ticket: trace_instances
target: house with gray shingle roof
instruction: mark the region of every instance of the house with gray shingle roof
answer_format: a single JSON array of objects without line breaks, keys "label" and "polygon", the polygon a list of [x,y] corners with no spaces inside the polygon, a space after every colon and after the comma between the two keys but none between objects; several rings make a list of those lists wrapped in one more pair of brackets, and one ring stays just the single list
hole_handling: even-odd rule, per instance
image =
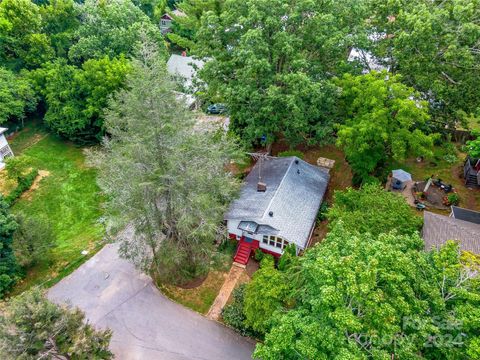
[{"label": "house with gray shingle roof", "polygon": [[269,157],[264,160],[259,160],[246,178],[239,197],[231,205],[224,217],[226,221],[230,238],[238,240],[239,244],[234,261],[245,264],[253,250],[258,249],[276,256],[280,256],[287,245],[294,244],[298,252],[307,247],[313,231],[318,211],[324,197],[330,177],[328,169],[312,165],[296,157],[285,157],[279,158]]},{"label": "house with gray shingle roof", "polygon": [[439,247],[449,240],[459,241],[460,250],[472,252],[476,254],[480,254],[480,224],[463,220],[450,216],[451,217],[436,214],[426,211],[424,214],[424,224],[422,232],[426,250]]}]

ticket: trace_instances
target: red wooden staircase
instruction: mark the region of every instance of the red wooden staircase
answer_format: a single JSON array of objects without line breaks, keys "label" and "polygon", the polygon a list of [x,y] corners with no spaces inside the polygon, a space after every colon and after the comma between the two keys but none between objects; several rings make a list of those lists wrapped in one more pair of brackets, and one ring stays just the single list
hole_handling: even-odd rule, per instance
[{"label": "red wooden staircase", "polygon": [[239,243],[236,254],[235,253],[234,261],[240,264],[245,265],[246,265],[249,259],[250,255],[252,251],[252,244],[246,242],[240,239]]}]

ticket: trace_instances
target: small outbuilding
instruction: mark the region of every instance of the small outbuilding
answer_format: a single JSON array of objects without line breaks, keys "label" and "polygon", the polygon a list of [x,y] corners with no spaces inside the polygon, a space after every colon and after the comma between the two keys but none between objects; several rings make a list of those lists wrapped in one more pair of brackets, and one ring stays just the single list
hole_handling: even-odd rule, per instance
[{"label": "small outbuilding", "polygon": [[392,171],[392,188],[396,190],[402,190],[406,187],[408,183],[412,181],[412,177],[411,174],[401,169],[397,169]]},{"label": "small outbuilding", "polygon": [[264,160],[259,160],[245,179],[239,198],[232,203],[230,208],[224,217],[227,223],[229,237],[238,241],[238,246],[235,258],[236,263],[246,264],[252,252],[257,249],[275,256],[280,256],[288,244],[294,244],[297,253],[307,247],[313,232],[319,208],[323,200],[330,177],[328,169],[312,165],[296,157],[269,157]]},{"label": "small outbuilding", "polygon": [[8,129],[3,127],[0,127],[0,170],[2,170],[5,166],[4,158],[13,157],[14,155],[12,150],[11,149],[5,136],[5,134]]}]

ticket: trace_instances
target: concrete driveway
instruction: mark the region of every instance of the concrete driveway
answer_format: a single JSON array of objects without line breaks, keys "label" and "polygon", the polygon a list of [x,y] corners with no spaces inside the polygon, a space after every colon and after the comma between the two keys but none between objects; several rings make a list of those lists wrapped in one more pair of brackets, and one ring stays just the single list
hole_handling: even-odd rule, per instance
[{"label": "concrete driveway", "polygon": [[254,347],[253,343],[225,327],[175,303],[164,297],[153,284],[151,278],[139,272],[128,261],[118,258],[117,245],[109,244],[74,272],[49,290],[48,297],[57,303],[68,302],[84,311],[89,321],[97,327],[113,329],[111,347],[116,359],[169,360],[184,360],[188,359],[211,360],[250,359]]}]

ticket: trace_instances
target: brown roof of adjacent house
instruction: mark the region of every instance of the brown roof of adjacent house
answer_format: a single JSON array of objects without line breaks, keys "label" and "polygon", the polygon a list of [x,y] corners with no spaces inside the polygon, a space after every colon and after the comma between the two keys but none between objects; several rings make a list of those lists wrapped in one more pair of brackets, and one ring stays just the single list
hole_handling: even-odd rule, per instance
[{"label": "brown roof of adjacent house", "polygon": [[470,222],[436,214],[426,211],[424,214],[424,224],[422,234],[425,244],[425,249],[437,248],[449,240],[454,240],[459,241],[460,246],[460,250],[469,251],[480,255],[480,225]]}]

